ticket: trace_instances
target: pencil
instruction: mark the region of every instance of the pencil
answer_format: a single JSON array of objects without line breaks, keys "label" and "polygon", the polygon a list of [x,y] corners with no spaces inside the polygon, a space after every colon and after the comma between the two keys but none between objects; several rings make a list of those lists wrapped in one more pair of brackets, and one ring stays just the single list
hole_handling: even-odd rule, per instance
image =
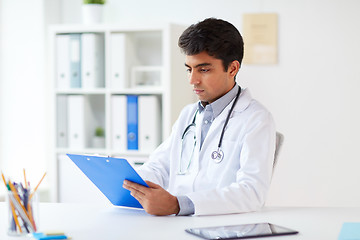
[{"label": "pencil", "polygon": [[27,183],[26,175],[25,171],[25,167],[23,170],[25,185],[26,190],[28,188]]},{"label": "pencil", "polygon": [[37,190],[37,189],[41,183],[44,178],[46,174],[46,171],[43,176],[37,185],[34,190],[30,195],[29,200],[30,201],[34,194]]},{"label": "pencil", "polygon": [[7,188],[7,186],[5,178],[3,173],[1,173],[2,177],[3,180],[6,188]]}]

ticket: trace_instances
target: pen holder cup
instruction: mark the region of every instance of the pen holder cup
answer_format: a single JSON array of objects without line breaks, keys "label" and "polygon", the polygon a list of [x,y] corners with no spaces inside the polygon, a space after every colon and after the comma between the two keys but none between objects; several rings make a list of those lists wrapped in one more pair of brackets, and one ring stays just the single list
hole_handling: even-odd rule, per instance
[{"label": "pen holder cup", "polygon": [[36,232],[37,230],[39,220],[38,215],[38,197],[36,193],[32,195],[26,192],[22,193],[15,193],[8,191],[6,199],[6,204],[8,212],[8,235],[12,236],[16,236],[27,235],[25,234]]}]

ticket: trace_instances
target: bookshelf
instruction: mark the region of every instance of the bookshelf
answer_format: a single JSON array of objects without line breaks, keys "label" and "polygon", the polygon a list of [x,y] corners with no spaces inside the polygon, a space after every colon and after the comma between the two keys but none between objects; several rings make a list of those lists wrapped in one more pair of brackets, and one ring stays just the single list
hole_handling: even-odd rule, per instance
[{"label": "bookshelf", "polygon": [[[66,153],[91,154],[97,154],[125,158],[135,165],[143,163],[155,147],[165,139],[170,134],[171,128],[182,108],[195,100],[188,82],[184,62],[184,58],[177,45],[178,38],[185,28],[171,23],[157,26],[141,26],[97,25],[90,26],[78,25],[59,25],[51,26],[49,30],[50,54],[50,75],[53,91],[53,103],[54,109],[52,113],[53,133],[53,157],[49,170],[52,176],[50,197],[52,201],[67,202],[76,201],[77,197],[70,197],[76,194],[99,194],[95,188],[83,189],[79,192],[80,184],[87,184],[81,172],[77,171],[65,155]],[[137,148],[129,150],[129,138],[123,142],[115,142],[122,137],[115,132],[119,129],[129,135],[123,122],[130,119],[123,118],[129,111],[126,104],[130,96],[136,96],[138,100],[138,118]],[[94,145],[93,140],[96,127],[101,127],[105,133],[103,146]],[[140,129],[152,129],[150,135],[143,136],[145,131]],[[143,116],[148,116],[150,121],[145,121]],[[157,136],[156,140],[151,140],[153,135]],[[150,141],[152,145],[147,145],[146,141]],[[157,126],[144,125],[150,123]],[[72,71],[79,71],[75,75]],[[141,137],[147,140],[141,141]]]}]

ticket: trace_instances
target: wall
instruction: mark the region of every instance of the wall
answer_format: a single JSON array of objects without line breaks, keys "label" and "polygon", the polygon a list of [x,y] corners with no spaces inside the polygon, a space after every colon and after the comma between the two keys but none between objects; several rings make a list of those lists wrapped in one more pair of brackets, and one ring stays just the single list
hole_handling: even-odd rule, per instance
[{"label": "wall", "polygon": [[285,143],[274,178],[268,204],[281,205],[324,206],[360,206],[360,191],[357,191],[360,181],[359,169],[360,165],[360,155],[357,149],[359,144],[360,126],[360,97],[358,93],[360,89],[359,47],[360,35],[360,16],[358,12],[360,1],[321,1],[270,1],[273,9],[280,14],[280,36],[279,45],[280,61],[278,65],[273,67],[245,66],[240,78],[248,86],[252,89],[254,95],[266,105],[273,113],[279,130],[285,134]]},{"label": "wall", "polygon": [[[1,65],[0,80],[1,85],[0,92],[0,155],[1,169],[6,176],[11,176],[13,180],[23,180],[22,169],[26,169],[29,181],[34,185],[38,182],[48,167],[49,151],[51,146],[47,135],[48,129],[48,107],[50,87],[45,78],[46,68],[46,48],[47,44],[46,23],[52,22],[58,14],[53,12],[56,0],[35,0],[31,1],[21,0],[1,0],[0,27],[1,31],[0,40]],[[41,186],[47,186],[47,178]]]},{"label": "wall", "polygon": [[[269,196],[268,205],[301,206],[360,206],[360,191],[356,191],[360,178],[359,170],[360,166],[358,147],[360,132],[360,96],[357,92],[360,88],[359,48],[360,36],[360,15],[356,13],[360,7],[360,2],[356,0],[265,0],[253,0],[195,1],[185,0],[176,2],[164,0],[144,1],[108,0],[105,9],[105,23],[125,23],[142,22],[147,23],[170,22],[188,25],[208,17],[219,17],[230,21],[241,30],[243,13],[274,12],[279,14],[279,64],[269,66],[258,66],[243,65],[237,81],[244,87],[249,87],[254,97],[261,101],[273,113],[278,128],[285,136],[285,141],[276,170]],[[1,16],[5,34],[1,36],[4,46],[0,51],[6,61],[3,65],[1,94],[2,146],[1,159],[31,168],[34,160],[40,172],[46,168],[47,142],[53,137],[46,134],[49,106],[45,104],[49,97],[49,84],[46,80],[43,72],[46,67],[43,47],[46,43],[44,24],[48,23],[43,13],[48,13],[45,1],[37,0],[30,4],[23,0],[3,0]],[[63,23],[80,23],[81,0],[61,0],[58,8],[49,11],[59,14]],[[21,2],[28,11],[16,7],[14,2]]]},{"label": "wall", "polygon": [[[1,94],[2,84],[2,65],[2,55],[0,52],[0,92]],[[0,51],[2,48],[2,18],[1,16],[3,15],[0,15]],[[2,100],[0,96],[0,128],[1,130],[2,123],[1,112]],[[0,130],[0,153],[2,152],[2,135]],[[2,13],[2,0],[0,0],[0,13]],[[2,160],[0,157],[0,170],[2,165]],[[2,192],[0,189],[0,193]]]}]

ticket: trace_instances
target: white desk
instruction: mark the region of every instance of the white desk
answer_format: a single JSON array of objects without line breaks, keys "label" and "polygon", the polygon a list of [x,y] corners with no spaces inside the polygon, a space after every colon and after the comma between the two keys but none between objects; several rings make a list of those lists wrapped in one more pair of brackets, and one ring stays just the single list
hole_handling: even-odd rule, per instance
[{"label": "white desk", "polygon": [[[343,222],[360,222],[360,208],[265,208],[259,212],[240,214],[214,216],[188,217],[177,217],[173,216],[161,217],[152,216],[140,210],[125,209],[108,206],[50,203],[40,203],[40,230],[56,230],[63,231],[74,240],[81,240],[104,239],[108,240],[117,239],[164,239],[169,240],[182,239],[202,239],[185,232],[184,229],[194,227],[214,226],[261,222],[270,222],[300,231],[299,235],[277,237],[273,239],[286,240],[290,239],[313,240],[336,240],[340,231]],[[7,217],[5,203],[1,202],[0,207],[0,239],[22,239],[20,238],[11,238],[6,235]],[[260,238],[265,240],[274,238]]]}]

